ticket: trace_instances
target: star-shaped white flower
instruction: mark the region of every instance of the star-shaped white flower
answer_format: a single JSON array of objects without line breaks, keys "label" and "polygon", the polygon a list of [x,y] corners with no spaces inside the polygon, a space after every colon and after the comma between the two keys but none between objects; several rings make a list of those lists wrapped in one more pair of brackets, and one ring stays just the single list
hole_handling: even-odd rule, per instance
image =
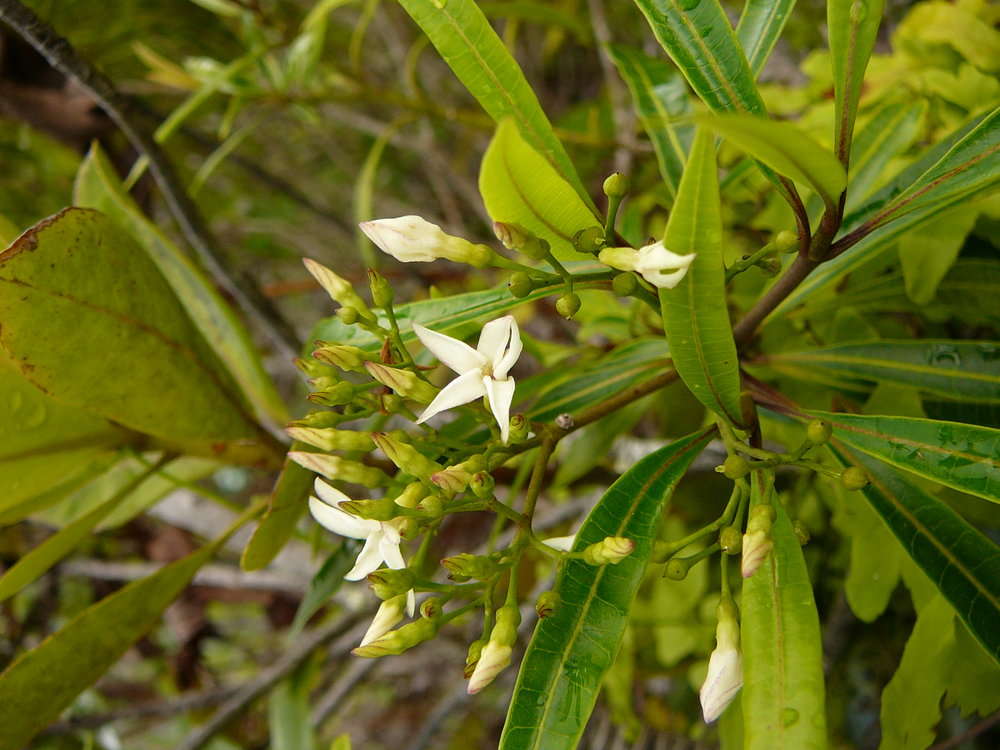
[{"label": "star-shaped white flower", "polygon": [[601,251],[599,258],[602,262],[620,270],[638,272],[647,281],[658,288],[672,289],[683,279],[695,257],[695,253],[683,255],[669,251],[661,241],[643,247],[638,250],[623,247],[607,248]]},{"label": "star-shaped white flower", "polygon": [[[379,568],[383,562],[391,569],[401,569],[407,567],[399,547],[401,539],[398,528],[391,521],[385,522],[359,518],[340,509],[339,504],[351,500],[344,493],[317,478],[314,483],[315,496],[309,498],[310,511],[316,521],[329,530],[342,536],[366,541],[356,560],[354,567],[344,576],[345,580],[354,581],[361,580]],[[415,594],[411,589],[407,595],[407,611],[412,617],[415,607]]]},{"label": "star-shaped white flower", "polygon": [[473,349],[463,342],[414,323],[413,330],[425,346],[443,363],[459,375],[443,388],[419,417],[418,423],[422,423],[441,412],[485,396],[500,428],[502,441],[506,445],[509,435],[509,414],[515,388],[515,381],[507,375],[523,349],[517,324],[513,316],[505,316],[488,323],[483,327],[477,347]]}]

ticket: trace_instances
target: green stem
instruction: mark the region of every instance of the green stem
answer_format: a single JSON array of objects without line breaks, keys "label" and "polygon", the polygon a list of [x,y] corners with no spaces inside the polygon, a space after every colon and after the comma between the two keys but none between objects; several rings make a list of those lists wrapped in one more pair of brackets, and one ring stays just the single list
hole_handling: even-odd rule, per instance
[{"label": "green stem", "polygon": [[605,237],[610,241],[614,234],[617,214],[624,196],[616,196],[608,198],[608,209],[604,226]]}]

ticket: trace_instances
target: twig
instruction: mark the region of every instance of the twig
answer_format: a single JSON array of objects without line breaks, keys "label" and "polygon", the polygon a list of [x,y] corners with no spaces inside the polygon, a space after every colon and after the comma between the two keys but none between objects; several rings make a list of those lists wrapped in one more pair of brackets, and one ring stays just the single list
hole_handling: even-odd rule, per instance
[{"label": "twig", "polygon": [[[222,564],[209,564],[200,568],[191,585],[240,590],[270,591],[302,597],[310,583],[307,578],[296,579],[287,574],[272,570],[244,571],[234,566]],[[144,578],[156,572],[161,566],[157,563],[125,562],[111,562],[89,559],[67,561],[61,568],[64,575],[77,576],[110,581],[131,581]]]},{"label": "twig", "polygon": [[947,750],[958,746],[966,741],[975,737],[989,729],[1000,722],[1000,712],[999,710],[962,733],[932,746],[928,750]]},{"label": "twig", "polygon": [[782,276],[767,291],[738,323],[734,328],[733,333],[737,346],[745,345],[751,338],[759,325],[817,266],[818,262],[809,259],[803,255],[798,255]]},{"label": "twig", "polygon": [[133,122],[129,100],[119,93],[112,83],[77,53],[68,41],[17,0],[0,0],[0,17],[41,54],[56,70],[76,80],[86,92],[111,118],[136,150],[145,155],[149,161],[149,168],[182,232],[216,282],[241,308],[267,331],[276,347],[287,357],[295,357],[301,349],[299,338],[289,323],[283,319],[255,285],[244,278],[232,276],[225,267],[197,207],[187,194],[166,155],[150,134]]},{"label": "twig", "polygon": [[311,715],[311,722],[314,727],[321,727],[332,714],[339,709],[351,692],[367,678],[382,662],[378,659],[365,659],[359,658],[353,660],[346,673],[338,680],[320,697]]}]

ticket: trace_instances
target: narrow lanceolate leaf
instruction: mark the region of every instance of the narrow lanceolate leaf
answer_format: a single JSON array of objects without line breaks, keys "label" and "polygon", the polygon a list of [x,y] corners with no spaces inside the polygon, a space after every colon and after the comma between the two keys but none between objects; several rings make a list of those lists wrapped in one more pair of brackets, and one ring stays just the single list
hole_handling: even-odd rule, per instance
[{"label": "narrow lanceolate leaf", "polygon": [[35,734],[55,720],[77,695],[93,683],[125,653],[134,643],[154,626],[166,608],[188,584],[198,570],[245,520],[245,515],[220,538],[182,559],[165,566],[153,575],[130,584],[88,608],[35,648],[21,655],[0,676],[0,705],[4,706],[4,728],[0,735],[0,750],[21,750]]},{"label": "narrow lanceolate leaf", "polygon": [[863,85],[865,71],[875,43],[884,7],[884,0],[830,0],[827,4],[827,18],[835,97],[835,149],[842,162],[846,164],[850,152],[853,129]]},{"label": "narrow lanceolate leaf", "polygon": [[643,127],[653,146],[664,182],[671,194],[676,196],[693,131],[689,125],[675,125],[673,120],[690,112],[689,94],[684,80],[671,65],[628,46],[615,44],[608,47],[608,53],[630,91],[635,108]]},{"label": "narrow lanceolate leaf", "polygon": [[747,0],[736,28],[736,35],[743,48],[750,67],[755,77],[760,74],[784,27],[795,4],[795,0]]},{"label": "narrow lanceolate leaf", "polygon": [[908,481],[897,472],[874,458],[850,450],[839,444],[834,444],[831,450],[843,466],[856,465],[866,471],[871,483],[863,490],[864,497],[899,541],[901,546],[941,592],[973,634],[993,658],[1000,664],[1000,548],[944,503]]},{"label": "narrow lanceolate leaf", "polygon": [[961,423],[903,417],[873,416],[812,411],[808,414],[830,421],[836,438],[850,447],[896,467],[961,491],[1000,503],[1000,430]]},{"label": "narrow lanceolate leaf", "polygon": [[482,161],[479,177],[479,189],[490,217],[495,221],[518,224],[549,242],[556,256],[562,259],[580,259],[580,255],[573,250],[572,239],[578,231],[601,224],[596,215],[565,180],[521,134],[515,122],[508,118],[501,121]]},{"label": "narrow lanceolate leaf", "polygon": [[828,207],[835,207],[846,184],[846,171],[834,155],[830,153],[791,123],[746,115],[703,115],[695,118],[699,124],[726,138],[752,156],[788,178],[811,186]]},{"label": "narrow lanceolate leaf", "polygon": [[940,340],[881,340],[846,344],[798,352],[786,352],[767,356],[760,361],[773,369],[806,380],[821,379],[855,388],[860,381],[866,384],[889,383],[914,387],[953,399],[983,402],[1000,402],[1000,342]]},{"label": "narrow lanceolate leaf", "polygon": [[104,213],[138,242],[157,266],[198,329],[241,387],[248,403],[258,412],[279,423],[284,423],[288,418],[287,410],[263,364],[246,327],[204,274],[157,226],[148,220],[140,208],[126,191],[100,146],[95,142],[78,170],[74,187],[74,205],[96,209]]},{"label": "narrow lanceolate leaf", "polygon": [[276,462],[279,446],[251,416],[235,382],[191,321],[155,264],[114,222],[95,210],[71,208],[37,224],[0,255],[0,345],[25,378],[56,400],[160,439],[163,443],[193,455],[208,455],[247,464]]},{"label": "narrow lanceolate leaf", "polygon": [[592,207],[589,196],[565,150],[555,134],[531,87],[520,68],[492,27],[482,11],[473,0],[400,0],[400,4],[422,29],[455,74],[495,121],[512,118],[523,136],[574,189],[581,200]]},{"label": "narrow lanceolate leaf", "polygon": [[827,746],[821,640],[818,616],[812,588],[800,545],[787,514],[774,495],[773,475],[758,470],[752,474],[751,508],[765,502],[772,504],[778,513],[772,531],[774,549],[757,571],[743,583],[741,603],[741,644],[743,652],[744,681],[742,699],[743,716],[753,718],[744,722],[744,749],[749,750],[824,750]]},{"label": "narrow lanceolate leaf", "polygon": [[713,139],[707,130],[700,130],[696,136],[664,238],[665,247],[678,254],[695,254],[695,258],[685,276],[675,288],[659,290],[665,333],[676,370],[689,389],[705,406],[735,424],[741,424],[739,370],[736,350],[725,300],[721,210]]},{"label": "narrow lanceolate leaf", "polygon": [[578,551],[609,536],[623,536],[635,542],[634,551],[617,565],[591,566],[579,559],[567,560],[555,586],[560,601],[553,615],[539,622],[522,662],[500,743],[501,750],[573,750],[587,723],[604,676],[613,663],[628,619],[629,610],[643,576],[662,511],[672,491],[692,461],[710,440],[714,431],[706,431],[681,439],[641,460],[613,484],[592,511],[575,538],[574,549]]}]

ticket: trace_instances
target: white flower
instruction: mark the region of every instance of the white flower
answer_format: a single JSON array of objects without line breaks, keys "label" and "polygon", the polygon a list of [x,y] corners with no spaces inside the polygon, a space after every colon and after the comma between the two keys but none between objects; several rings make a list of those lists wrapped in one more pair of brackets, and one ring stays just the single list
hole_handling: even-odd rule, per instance
[{"label": "white flower", "polygon": [[[313,486],[318,497],[312,495],[309,500],[310,511],[317,522],[332,532],[346,537],[366,540],[354,566],[345,576],[345,580],[354,581],[361,580],[379,568],[383,562],[391,569],[401,569],[406,567],[400,548],[400,533],[392,521],[384,522],[359,518],[340,509],[339,504],[350,499],[340,491],[317,478]],[[415,594],[411,589],[407,595],[407,611],[412,617],[415,607]]]},{"label": "white flower", "polygon": [[728,617],[720,617],[716,633],[717,645],[710,657],[707,675],[700,692],[700,699],[706,723],[713,722],[720,716],[742,687],[743,682],[740,650],[738,644],[738,625],[735,620]]},{"label": "white flower", "polygon": [[377,640],[389,632],[403,618],[404,601],[409,608],[409,613],[412,617],[413,611],[408,601],[413,592],[405,596],[401,595],[393,597],[382,602],[368,629],[364,635],[359,645],[363,647]]},{"label": "white flower", "polygon": [[672,289],[683,279],[695,257],[695,254],[681,255],[668,250],[661,241],[643,247],[638,250],[625,247],[606,248],[600,252],[599,258],[602,263],[624,271],[635,271],[642,275],[648,282],[659,288]]},{"label": "white flower", "polygon": [[485,396],[500,428],[502,441],[506,445],[509,435],[509,413],[516,382],[507,375],[523,350],[517,324],[513,316],[506,316],[488,323],[483,327],[477,347],[473,349],[463,342],[414,323],[413,330],[427,348],[443,363],[459,375],[440,391],[419,417],[418,424],[424,422],[440,412]]},{"label": "white flower", "polygon": [[570,552],[575,541],[576,534],[572,535],[557,537],[553,537],[542,540],[543,544],[557,550],[565,552]]},{"label": "white flower", "polygon": [[434,224],[418,216],[409,215],[400,217],[363,222],[358,225],[368,238],[384,252],[403,262],[428,262],[441,258],[481,267],[486,266],[494,253],[489,247],[473,243],[462,238],[449,235]]}]

